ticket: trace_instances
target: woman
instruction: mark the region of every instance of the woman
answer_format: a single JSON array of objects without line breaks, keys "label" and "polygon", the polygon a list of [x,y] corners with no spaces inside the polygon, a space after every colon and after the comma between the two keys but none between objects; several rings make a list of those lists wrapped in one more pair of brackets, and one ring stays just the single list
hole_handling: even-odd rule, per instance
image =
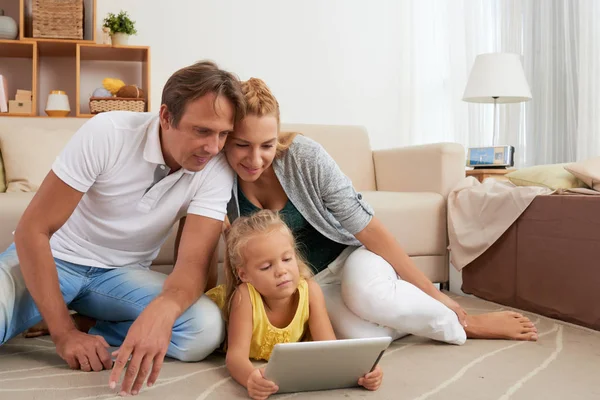
[{"label": "woman", "polygon": [[247,104],[247,114],[236,126],[234,133],[229,136],[224,150],[229,163],[238,175],[228,209],[229,222],[262,209],[280,210],[285,221],[292,230],[325,293],[329,315],[339,337],[382,336],[387,335],[397,338],[406,334],[412,334],[450,343],[461,344],[468,338],[498,338],[524,340],[537,340],[537,330],[529,319],[516,312],[502,312],[470,316],[453,300],[437,289],[404,252],[393,236],[374,215],[371,208],[354,189],[350,180],[341,171],[335,162],[318,143],[299,134],[280,133],[279,107],[276,99],[262,80],[253,78],[243,83],[243,90]]}]

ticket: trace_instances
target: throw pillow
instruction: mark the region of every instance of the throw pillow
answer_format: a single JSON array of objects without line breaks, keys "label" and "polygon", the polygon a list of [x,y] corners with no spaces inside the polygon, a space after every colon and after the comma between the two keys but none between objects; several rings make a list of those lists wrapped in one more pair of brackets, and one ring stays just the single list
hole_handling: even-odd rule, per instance
[{"label": "throw pillow", "polygon": [[564,168],[567,164],[549,164],[547,165],[540,165],[516,170],[505,175],[512,183],[518,186],[537,186],[546,187],[554,190],[578,188],[586,188],[587,185]]},{"label": "throw pillow", "polygon": [[4,193],[6,190],[6,185],[5,178],[4,167],[2,158],[1,149],[0,150],[0,193]]},{"label": "throw pillow", "polygon": [[16,132],[0,131],[0,147],[3,157],[7,188],[5,192],[31,192],[36,191],[50,170],[55,159],[74,133],[74,131],[66,129],[54,130],[35,128],[29,128]]},{"label": "throw pillow", "polygon": [[581,180],[593,189],[600,192],[600,157],[596,157],[584,161],[571,164],[565,166],[565,169],[575,176]]}]

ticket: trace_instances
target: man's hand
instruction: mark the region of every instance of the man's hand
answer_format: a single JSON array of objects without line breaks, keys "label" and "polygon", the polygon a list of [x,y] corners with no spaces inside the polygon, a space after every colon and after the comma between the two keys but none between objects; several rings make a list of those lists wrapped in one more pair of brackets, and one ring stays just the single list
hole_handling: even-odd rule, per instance
[{"label": "man's hand", "polygon": [[173,327],[175,320],[173,313],[165,309],[164,304],[154,301],[144,310],[132,325],[122,345],[118,351],[118,355],[109,379],[109,385],[111,389],[115,388],[130,357],[131,359],[127,368],[119,395],[125,395],[132,394],[137,396],[148,376],[148,386],[152,386],[158,378],[170,341]]},{"label": "man's hand", "polygon": [[59,356],[65,360],[72,369],[80,369],[87,372],[94,371],[99,371],[112,368],[112,360],[107,349],[109,346],[103,337],[92,335],[73,329],[61,335],[53,337]]},{"label": "man's hand", "polygon": [[375,369],[359,379],[358,384],[364,387],[368,390],[373,391],[377,390],[380,386],[382,382],[383,378],[383,371],[378,364]]},{"label": "man's hand", "polygon": [[257,368],[249,375],[247,383],[247,388],[249,396],[254,400],[265,400],[271,395],[275,393],[279,390],[278,386],[274,383],[264,378],[264,368]]}]

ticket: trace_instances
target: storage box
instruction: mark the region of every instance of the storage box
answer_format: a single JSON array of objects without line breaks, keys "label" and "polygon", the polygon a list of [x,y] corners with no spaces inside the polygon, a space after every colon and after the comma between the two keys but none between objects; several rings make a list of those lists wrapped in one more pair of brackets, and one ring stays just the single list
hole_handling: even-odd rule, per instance
[{"label": "storage box", "polygon": [[22,95],[31,97],[32,95],[32,91],[28,90],[18,89],[16,93],[17,97],[18,96]]},{"label": "storage box", "polygon": [[130,98],[108,97],[104,98],[100,97],[90,97],[90,110],[91,114],[96,114],[109,111],[122,111],[145,112],[146,106],[145,98]]},{"label": "storage box", "polygon": [[32,0],[32,14],[33,36],[35,38],[70,39],[83,39],[83,25],[84,9],[83,0]]},{"label": "storage box", "polygon": [[15,96],[15,100],[18,102],[24,102],[33,100],[31,95],[23,94],[18,94]]},{"label": "storage box", "polygon": [[9,113],[13,114],[31,114],[32,110],[32,101],[30,100],[25,101],[9,100],[9,105],[8,110],[9,108]]}]

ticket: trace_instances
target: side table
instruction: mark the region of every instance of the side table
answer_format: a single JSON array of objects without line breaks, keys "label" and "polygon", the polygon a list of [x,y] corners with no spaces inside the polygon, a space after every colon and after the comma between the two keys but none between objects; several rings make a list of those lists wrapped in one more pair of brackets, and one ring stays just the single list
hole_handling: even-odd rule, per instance
[{"label": "side table", "polygon": [[492,177],[499,180],[509,180],[504,176],[508,173],[516,170],[515,168],[497,169],[492,168],[488,169],[466,169],[466,176],[473,176],[482,183],[486,178]]}]

